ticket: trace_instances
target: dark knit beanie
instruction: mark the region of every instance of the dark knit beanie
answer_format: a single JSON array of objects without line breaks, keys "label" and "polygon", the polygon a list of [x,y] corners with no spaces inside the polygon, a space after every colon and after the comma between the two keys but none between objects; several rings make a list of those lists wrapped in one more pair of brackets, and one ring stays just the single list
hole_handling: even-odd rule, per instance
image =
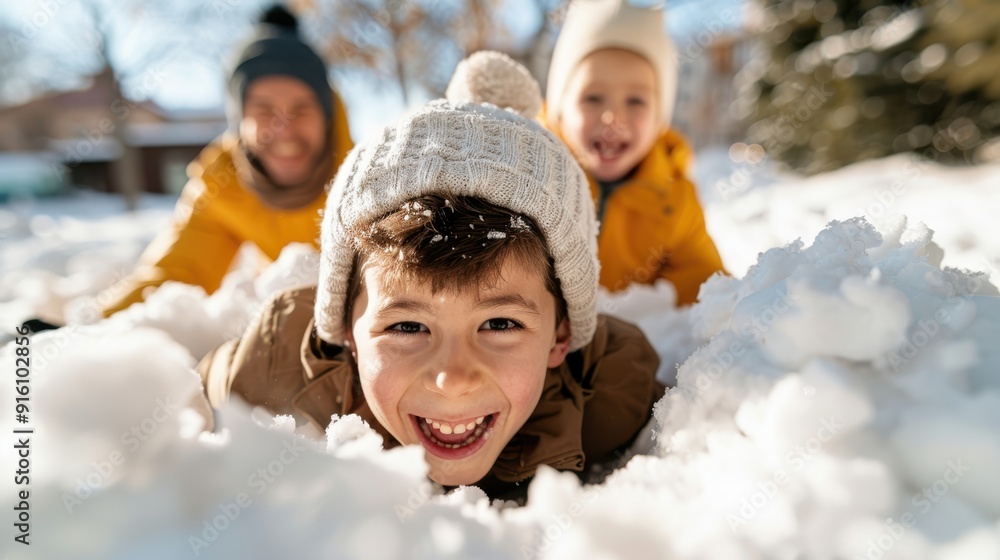
[{"label": "dark knit beanie", "polygon": [[325,63],[310,46],[303,42],[298,34],[298,21],[284,6],[277,5],[265,11],[251,41],[240,51],[229,83],[228,94],[228,114],[231,126],[237,128],[243,116],[243,106],[247,89],[253,81],[264,76],[281,75],[295,78],[303,82],[313,90],[324,112],[327,123],[333,120],[332,96]]}]

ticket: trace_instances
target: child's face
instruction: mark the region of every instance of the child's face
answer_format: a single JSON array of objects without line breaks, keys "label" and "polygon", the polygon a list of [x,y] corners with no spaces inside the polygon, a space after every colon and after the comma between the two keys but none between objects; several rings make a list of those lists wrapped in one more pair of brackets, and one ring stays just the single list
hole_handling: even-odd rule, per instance
[{"label": "child's face", "polygon": [[632,52],[619,49],[602,49],[587,56],[576,69],[567,88],[560,117],[560,134],[582,166],[598,180],[608,182],[619,180],[635,167],[651,150],[659,132],[656,75],[652,65],[644,58]]},{"label": "child's face", "polygon": [[429,284],[385,285],[379,266],[366,267],[362,291],[354,303],[349,341],[356,358],[363,392],[377,420],[402,444],[423,445],[430,468],[430,478],[444,485],[472,484],[485,477],[502,450],[528,419],[539,400],[547,368],[560,366],[568,350],[570,334],[566,320],[556,329],[556,298],[546,290],[541,274],[526,269],[512,258],[502,266],[502,276],[493,288],[476,291],[432,293]]}]

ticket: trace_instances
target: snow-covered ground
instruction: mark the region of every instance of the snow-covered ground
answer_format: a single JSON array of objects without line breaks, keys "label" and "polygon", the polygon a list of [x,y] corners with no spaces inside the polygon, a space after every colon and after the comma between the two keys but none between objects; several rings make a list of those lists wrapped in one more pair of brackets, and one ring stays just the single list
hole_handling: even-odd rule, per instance
[{"label": "snow-covered ground", "polygon": [[[0,477],[0,501],[9,518],[0,550],[14,558],[653,558],[1000,559],[1000,296],[985,274],[1000,270],[1000,227],[989,213],[1000,209],[1000,166],[948,169],[898,156],[807,179],[778,175],[761,166],[734,167],[723,151],[703,152],[696,170],[711,232],[733,277],[715,277],[705,285],[698,305],[669,312],[670,287],[638,288],[600,300],[601,309],[631,318],[642,326],[663,358],[660,378],[678,383],[656,407],[652,443],[600,485],[580,486],[575,477],[544,469],[531,484],[526,508],[490,506],[475,487],[442,496],[427,482],[419,448],[381,452],[378,437],[352,417],[337,420],[319,444],[294,435],[286,419],[251,416],[236,404],[221,412],[224,436],[199,435],[198,417],[186,405],[200,388],[191,367],[209,348],[239,333],[269,293],[314,279],[317,259],[307,248],[294,245],[261,276],[240,265],[214,296],[183,285],[165,285],[144,304],[97,324],[94,294],[115,282],[169,215],[169,200],[156,200],[135,217],[112,211],[116,201],[95,195],[16,208],[0,207],[0,311],[5,329],[32,313],[73,325],[32,338],[31,547],[14,543],[17,496],[11,471]],[[0,385],[5,425],[13,415],[13,370]],[[14,344],[0,351],[4,371],[14,367]],[[6,444],[0,450],[4,466],[16,464],[16,449]],[[865,214],[876,226],[848,218]]]}]

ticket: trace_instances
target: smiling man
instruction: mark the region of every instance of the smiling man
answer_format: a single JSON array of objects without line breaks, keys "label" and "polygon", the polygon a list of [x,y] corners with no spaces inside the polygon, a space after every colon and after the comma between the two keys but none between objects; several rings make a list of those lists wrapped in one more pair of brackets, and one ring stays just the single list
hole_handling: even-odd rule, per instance
[{"label": "smiling man", "polygon": [[109,289],[100,300],[109,302],[102,311],[106,317],[144,299],[149,292],[169,280],[201,286],[210,294],[218,288],[243,242],[255,245],[270,261],[276,258],[287,244],[297,242],[318,245],[319,222],[328,184],[352,145],[344,108],[328,82],[325,62],[298,37],[296,19],[282,7],[268,9],[252,40],[240,52],[228,85],[227,110],[230,130],[208,146],[188,168],[189,181],[182,192],[170,228],[156,237],[141,257],[134,271],[125,281]]}]

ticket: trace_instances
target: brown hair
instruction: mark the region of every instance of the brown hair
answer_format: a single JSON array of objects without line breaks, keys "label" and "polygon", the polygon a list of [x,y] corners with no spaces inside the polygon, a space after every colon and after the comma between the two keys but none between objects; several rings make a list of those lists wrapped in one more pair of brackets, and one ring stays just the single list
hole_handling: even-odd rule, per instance
[{"label": "brown hair", "polygon": [[546,289],[556,298],[556,325],[569,314],[543,234],[533,219],[475,197],[432,194],[409,200],[399,208],[367,224],[362,224],[350,231],[354,241],[355,257],[348,283],[348,293],[345,308],[345,325],[350,325],[353,303],[361,293],[364,267],[375,263],[385,270],[388,282],[425,281],[430,283],[433,292],[445,290],[457,292],[491,286],[499,279],[503,263],[510,257],[527,269],[535,271],[544,278]]}]

